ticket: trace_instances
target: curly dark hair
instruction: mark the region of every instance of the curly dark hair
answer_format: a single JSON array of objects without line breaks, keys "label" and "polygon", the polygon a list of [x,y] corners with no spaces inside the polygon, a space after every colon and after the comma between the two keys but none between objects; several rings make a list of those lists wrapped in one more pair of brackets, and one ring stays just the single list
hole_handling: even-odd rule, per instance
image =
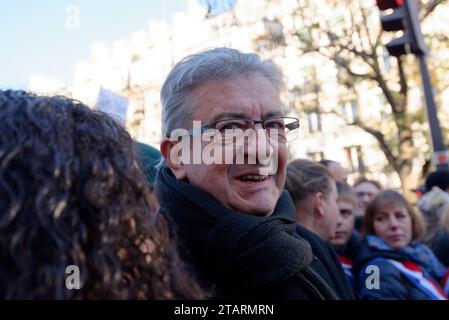
[{"label": "curly dark hair", "polygon": [[[6,299],[199,299],[205,296],[195,281],[190,277],[178,255],[174,244],[170,241],[167,223],[158,212],[157,204],[137,164],[132,139],[125,129],[105,113],[94,111],[77,101],[62,97],[44,97],[21,91],[0,91],[0,298]],[[70,265],[76,265],[80,272],[80,290],[67,290],[65,283],[67,279],[66,268]]]}]

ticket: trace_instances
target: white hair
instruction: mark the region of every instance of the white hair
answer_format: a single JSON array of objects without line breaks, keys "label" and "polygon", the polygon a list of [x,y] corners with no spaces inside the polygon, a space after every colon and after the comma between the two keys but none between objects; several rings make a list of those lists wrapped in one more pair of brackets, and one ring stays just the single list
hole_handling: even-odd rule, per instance
[{"label": "white hair", "polygon": [[283,87],[282,74],[280,70],[269,60],[263,61],[258,54],[244,53],[235,49],[227,48],[216,48],[185,57],[175,65],[168,75],[162,87],[161,93],[162,113],[162,134],[164,138],[169,136],[174,129],[180,128],[184,128],[187,121],[191,121],[192,108],[189,104],[191,100],[190,94],[195,88],[207,81],[221,80],[224,81],[239,75],[249,75],[258,73],[266,77],[272,84],[279,93]]}]

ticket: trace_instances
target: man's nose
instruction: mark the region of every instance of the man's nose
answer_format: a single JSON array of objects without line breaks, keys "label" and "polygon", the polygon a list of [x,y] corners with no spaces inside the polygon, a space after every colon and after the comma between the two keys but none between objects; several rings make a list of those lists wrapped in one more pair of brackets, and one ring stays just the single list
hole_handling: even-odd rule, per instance
[{"label": "man's nose", "polygon": [[341,226],[343,221],[343,218],[341,214],[338,215],[337,223],[337,227]]},{"label": "man's nose", "polygon": [[[248,136],[248,143],[246,148],[246,154],[248,158],[249,163],[260,163],[265,161],[270,157],[274,150],[268,137],[267,138],[267,133],[263,128],[259,128],[255,127],[253,133]],[[249,161],[252,160],[252,162]]]}]

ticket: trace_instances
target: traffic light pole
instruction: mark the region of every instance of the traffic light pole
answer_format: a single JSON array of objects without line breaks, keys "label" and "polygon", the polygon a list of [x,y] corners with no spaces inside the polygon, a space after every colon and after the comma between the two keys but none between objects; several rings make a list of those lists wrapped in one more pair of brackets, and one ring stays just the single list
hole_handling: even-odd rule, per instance
[{"label": "traffic light pole", "polygon": [[434,152],[434,162],[436,166],[437,171],[442,171],[449,170],[448,162],[448,157],[442,134],[441,128],[438,121],[436,104],[435,104],[432,87],[426,63],[426,53],[416,54],[419,60],[419,64],[422,78],[423,88],[425,99],[428,121],[430,129]]},{"label": "traffic light pole", "polygon": [[419,23],[419,9],[416,0],[375,0],[380,11],[384,11],[390,9],[394,9],[391,14],[381,15],[381,21],[382,29],[386,31],[403,31],[404,33],[402,37],[393,40],[385,45],[390,55],[397,57],[410,53],[415,54],[418,58],[421,72],[425,101],[433,148],[433,161],[438,171],[443,170],[449,170],[449,154],[447,153],[437,115],[437,110],[434,100],[432,87],[426,63],[426,58],[427,50]]}]

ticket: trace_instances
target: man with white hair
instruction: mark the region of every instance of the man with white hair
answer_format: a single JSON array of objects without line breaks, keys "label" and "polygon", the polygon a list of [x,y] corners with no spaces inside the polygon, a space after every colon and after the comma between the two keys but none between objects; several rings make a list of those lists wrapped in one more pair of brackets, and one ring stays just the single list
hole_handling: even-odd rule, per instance
[{"label": "man with white hair", "polygon": [[161,210],[171,221],[185,259],[192,267],[203,287],[215,298],[340,299],[353,299],[352,292],[345,280],[340,264],[334,255],[330,264],[326,257],[317,256],[317,248],[320,253],[326,250],[326,244],[306,231],[296,230],[294,205],[288,193],[283,190],[286,178],[287,142],[295,138],[299,125],[299,119],[285,116],[280,99],[282,75],[270,61],[262,61],[258,55],[244,53],[230,48],[217,48],[186,57],[175,65],[164,82],[161,93],[163,138],[161,150],[164,160],[156,179],[155,190],[161,205]]}]

